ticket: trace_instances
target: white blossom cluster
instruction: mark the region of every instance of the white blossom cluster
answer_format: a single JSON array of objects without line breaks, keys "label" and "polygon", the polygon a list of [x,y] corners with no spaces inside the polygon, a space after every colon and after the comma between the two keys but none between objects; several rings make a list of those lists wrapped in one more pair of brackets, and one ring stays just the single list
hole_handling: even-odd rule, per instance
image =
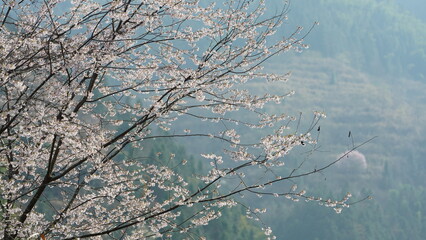
[{"label": "white blossom cluster", "polygon": [[[290,118],[285,115],[271,115],[258,111],[268,103],[279,102],[290,94],[254,96],[245,89],[243,84],[254,79],[269,81],[286,81],[287,77],[261,73],[261,66],[269,57],[286,51],[305,47],[297,36],[299,29],[288,38],[277,39],[272,36],[285,18],[285,11],[273,16],[265,15],[265,1],[232,0],[210,5],[198,0],[73,0],[69,1],[59,0],[3,0],[0,6],[0,236],[4,239],[73,239],[84,238],[101,239],[124,236],[128,239],[168,236],[172,233],[185,233],[218,217],[222,208],[235,206],[233,196],[257,188],[258,184],[245,184],[245,170],[258,166],[267,169],[282,166],[282,158],[295,146],[313,143],[308,134],[289,134],[282,128],[252,144],[244,144],[237,129],[199,133],[186,129],[184,135],[174,134],[169,136],[195,136],[211,138],[228,143],[229,147],[222,155],[206,154],[202,157],[212,160],[208,174],[194,173],[199,188],[193,191],[185,179],[165,164],[153,164],[141,158],[127,160],[125,152],[130,148],[143,150],[144,142],[156,137],[150,131],[158,127],[167,131],[173,129],[173,122],[183,116],[199,120],[237,124],[251,128],[273,127]],[[257,120],[243,120],[230,117],[229,112],[244,111],[258,117]],[[240,179],[242,184],[230,190],[219,188],[228,179]],[[199,209],[189,222],[184,219],[181,212],[187,209]],[[332,207],[342,206],[341,202],[325,202]],[[266,236],[271,234],[270,229],[265,228]],[[175,159],[172,154],[167,161]],[[282,178],[274,182],[287,180]]]}]

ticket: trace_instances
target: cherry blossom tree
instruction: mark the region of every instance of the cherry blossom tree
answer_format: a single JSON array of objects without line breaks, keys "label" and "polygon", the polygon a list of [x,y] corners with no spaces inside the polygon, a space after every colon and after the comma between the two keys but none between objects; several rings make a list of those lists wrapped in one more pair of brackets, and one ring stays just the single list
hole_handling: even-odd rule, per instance
[{"label": "cherry blossom tree", "polygon": [[[259,111],[269,102],[279,102],[291,93],[280,95],[265,94],[261,96],[252,95],[245,87],[248,81],[285,81],[287,77],[262,72],[262,64],[274,55],[304,48],[299,28],[287,38],[273,35],[285,19],[286,5],[274,14],[265,14],[265,1],[233,0],[210,4],[193,0],[48,0],[3,0],[0,6],[0,200],[0,229],[3,239],[72,239],[87,238],[100,239],[115,238],[138,239],[183,234],[220,216],[220,212],[237,204],[236,198],[243,194],[272,195],[296,200],[315,200],[334,208],[338,212],[346,206],[350,193],[341,200],[324,200],[308,195],[294,186],[282,191],[272,192],[266,187],[322,171],[334,163],[307,172],[293,171],[285,177],[272,174],[274,169],[283,165],[283,157],[295,146],[315,144],[309,134],[323,113],[316,113],[311,128],[302,133],[288,130],[289,122],[295,120],[286,115],[272,115]],[[211,162],[209,173],[194,173],[192,177],[197,183],[197,190],[191,192],[186,176],[181,176],[171,167],[147,161],[142,158],[126,158],[125,152],[130,148],[143,152],[144,144],[156,137],[196,137],[225,142],[228,146],[224,152],[206,153],[201,156]],[[188,129],[180,133],[173,131],[174,122],[183,117],[192,118],[195,126],[197,121],[224,122],[228,127],[219,131],[212,129],[194,132]],[[276,130],[253,143],[241,142],[239,129],[229,127],[234,125],[248,129],[272,128]],[[246,207],[250,216],[259,214],[262,210]],[[157,136],[152,131],[158,128],[165,129],[165,135]],[[226,189],[220,186],[233,179],[236,184]],[[265,233],[272,238],[270,229],[265,226]],[[244,116],[231,114],[236,111],[242,112]]]}]

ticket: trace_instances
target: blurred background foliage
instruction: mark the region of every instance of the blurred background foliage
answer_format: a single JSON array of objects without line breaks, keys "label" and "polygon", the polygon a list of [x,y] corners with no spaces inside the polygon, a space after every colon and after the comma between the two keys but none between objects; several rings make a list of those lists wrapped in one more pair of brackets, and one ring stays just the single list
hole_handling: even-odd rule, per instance
[{"label": "blurred background foliage", "polygon": [[[283,74],[291,72],[290,80],[285,84],[272,83],[268,85],[254,82],[249,86],[252,91],[258,93],[285,93],[295,89],[296,94],[280,104],[270,106],[264,111],[283,112],[296,117],[301,116],[300,131],[309,127],[313,110],[325,111],[328,117],[320,122],[321,132],[313,132],[315,138],[319,133],[319,144],[313,154],[307,154],[307,148],[292,152],[287,158],[287,168],[298,165],[302,161],[309,159],[302,169],[308,170],[314,167],[334,160],[342,153],[377,135],[377,138],[357,150],[365,157],[366,167],[359,167],[359,162],[348,160],[317,175],[298,180],[298,184],[312,194],[320,194],[323,198],[334,197],[338,198],[348,191],[354,194],[354,199],[360,199],[371,194],[374,199],[358,203],[337,215],[333,210],[319,206],[315,203],[294,203],[282,198],[245,198],[260,207],[269,206],[269,211],[261,217],[265,223],[271,226],[278,239],[368,239],[381,240],[423,239],[426,234],[426,163],[425,159],[426,151],[426,18],[424,13],[426,2],[419,0],[364,0],[360,1],[346,0],[292,0],[289,7],[288,20],[275,37],[287,36],[298,26],[303,26],[307,33],[316,20],[320,23],[306,36],[305,41],[311,47],[301,53],[288,53],[272,59],[266,65],[264,71]],[[217,227],[223,230],[233,229],[230,236],[209,235],[213,239],[237,239],[252,228],[245,225],[257,223],[238,220],[237,215],[241,213],[237,209],[204,229],[217,233]],[[220,143],[209,142],[205,147],[195,139],[187,141],[181,140],[179,144],[186,145],[188,154],[194,154],[196,163],[199,151],[213,152],[222,148]],[[242,139],[247,141],[262,134],[258,130],[245,131]],[[274,0],[271,10],[277,9],[284,3]],[[176,124],[184,129],[191,121],[181,121]],[[242,225],[237,228],[229,227],[235,220]],[[253,233],[243,239],[257,239]]]}]

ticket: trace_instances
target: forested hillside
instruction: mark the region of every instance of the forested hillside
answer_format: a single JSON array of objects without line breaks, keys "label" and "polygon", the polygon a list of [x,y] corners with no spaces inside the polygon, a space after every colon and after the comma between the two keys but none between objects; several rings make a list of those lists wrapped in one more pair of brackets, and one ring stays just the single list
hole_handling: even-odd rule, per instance
[{"label": "forested hillside", "polygon": [[[244,198],[241,202],[255,202],[258,207],[269,206],[269,211],[262,216],[262,220],[271,227],[278,239],[337,240],[341,239],[406,240],[424,239],[426,222],[426,190],[424,183],[426,176],[425,148],[426,96],[426,24],[415,15],[403,9],[395,2],[375,0],[354,1],[348,0],[301,0],[291,1],[288,14],[289,19],[278,36],[287,36],[298,26],[303,26],[305,34],[317,20],[319,24],[304,38],[309,47],[300,54],[287,54],[282,58],[272,58],[263,71],[283,74],[292,72],[287,84],[251,84],[252,91],[258,93],[285,94],[295,90],[295,95],[264,111],[283,112],[302,119],[292,123],[295,128],[297,123],[301,132],[307,129],[312,119],[312,111],[317,110],[327,112],[327,118],[320,121],[320,132],[315,129],[311,133],[320,140],[315,149],[302,149],[287,156],[287,164],[282,173],[303,163],[302,170],[307,170],[330,162],[346,151],[372,138],[377,137],[358,149],[359,157],[351,157],[317,175],[295,182],[310,193],[322,194],[325,199],[341,195],[348,191],[352,193],[355,201],[371,195],[373,199],[360,202],[338,214],[332,210],[311,202],[294,203],[284,198]],[[211,239],[257,239],[262,236],[255,229],[261,225],[238,217],[242,209],[224,213],[224,217],[205,227],[203,231]],[[186,148],[188,154],[193,154],[195,162],[199,153],[224,149],[221,143],[213,140],[202,146],[196,138],[175,140],[180,144],[193,147]],[[241,138],[248,143],[253,136],[262,135],[257,131],[249,131]],[[174,127],[184,129],[193,123],[183,119]],[[208,120],[205,125],[199,124],[195,128],[216,127]],[[160,145],[167,149],[175,145]],[[228,127],[219,122],[217,127]]]},{"label": "forested hillside", "polygon": [[316,21],[320,23],[309,35],[306,40],[312,50],[321,52],[323,56],[349,62],[354,68],[372,73],[377,76],[401,76],[424,79],[426,71],[424,65],[426,61],[426,32],[425,23],[400,7],[395,3],[391,1],[368,0],[360,1],[345,0],[341,1],[329,0],[302,0],[300,1],[291,1],[290,6],[289,21],[290,25],[300,25],[306,28],[310,26],[312,22]]},{"label": "forested hillside", "polygon": [[[307,105],[303,114],[308,116],[311,109],[319,109],[327,112],[328,117],[321,122],[320,148],[307,158],[312,162],[322,163],[337,158],[338,154],[375,136],[378,138],[358,149],[365,156],[366,166],[362,165],[355,159],[350,158],[330,169],[322,175],[303,182],[311,190],[320,189],[324,192],[330,192],[330,196],[339,194],[343,191],[351,191],[359,198],[371,194],[374,200],[360,203],[338,217],[333,212],[312,207],[305,208],[308,204],[302,203],[297,207],[283,207],[282,201],[271,199],[277,205],[275,213],[281,212],[273,217],[272,223],[281,222],[274,227],[280,231],[280,236],[292,236],[284,239],[300,239],[300,234],[310,239],[340,239],[335,236],[354,236],[348,239],[422,239],[423,227],[426,223],[424,217],[426,213],[423,201],[425,197],[424,179],[426,179],[426,167],[423,157],[426,153],[423,147],[425,130],[422,124],[426,119],[425,113],[420,110],[425,108],[422,94],[417,95],[425,86],[421,82],[405,79],[404,84],[397,87],[386,83],[386,79],[380,79],[354,69],[349,65],[332,59],[306,54],[286,63],[287,67],[293,70],[293,75],[287,87],[297,89],[296,97],[290,99],[278,108],[300,109]],[[299,164],[306,159],[304,154],[295,154],[288,157]],[[317,221],[306,221],[305,217],[313,214]],[[397,232],[388,232],[389,227]],[[331,226],[326,229],[323,224]],[[306,227],[313,230],[307,232]],[[274,92],[274,86],[269,90]],[[327,219],[325,224],[321,219]],[[407,235],[406,229],[411,229]],[[305,116],[305,121],[310,119]],[[347,138],[350,131],[351,137]]]},{"label": "forested hillside", "polygon": [[425,13],[426,11],[426,7],[423,0],[408,0],[410,1],[404,0],[396,0],[396,1],[403,10],[406,10],[410,12],[420,19],[421,19],[426,22],[426,17]]},{"label": "forested hillside", "polygon": [[[304,168],[308,169],[336,159],[343,152],[376,136],[374,140],[359,148],[360,159],[350,158],[320,174],[297,183],[309,192],[325,193],[324,198],[340,195],[349,190],[358,200],[371,194],[373,199],[358,203],[337,215],[330,209],[318,207],[316,203],[294,203],[282,198],[262,198],[258,206],[274,206],[264,217],[265,222],[271,225],[278,239],[408,239],[424,239],[426,222],[426,190],[424,183],[426,177],[425,148],[426,96],[426,23],[394,1],[366,0],[362,1],[320,0],[291,1],[289,9],[289,19],[279,36],[288,35],[297,25],[304,26],[306,33],[315,21],[319,22],[304,39],[311,47],[300,54],[292,54],[269,61],[264,71],[284,74],[291,71],[291,76],[286,86],[255,84],[251,85],[252,91],[283,94],[295,90],[295,96],[267,110],[286,113],[298,117],[301,110],[300,130],[306,129],[312,118],[312,110],[326,111],[328,117],[320,122],[321,132],[313,131],[319,138],[319,145],[312,153],[305,149],[286,157],[290,168],[304,162]],[[246,139],[259,133],[247,132]],[[206,148],[215,146],[220,149],[220,145],[211,144]],[[245,201],[259,201],[253,198]],[[417,3],[423,8],[425,4]],[[191,123],[180,123],[184,126]]]},{"label": "forested hillside", "polygon": [[[312,163],[333,159],[352,146],[376,136],[378,137],[359,149],[365,158],[366,164],[360,167],[358,162],[351,158],[315,178],[307,179],[303,184],[313,191],[320,189],[331,196],[349,190],[359,198],[372,193],[373,200],[359,203],[340,215],[336,215],[327,209],[318,208],[311,203],[300,203],[296,206],[284,205],[282,199],[267,199],[264,203],[274,202],[276,207],[267,217],[280,239],[424,239],[426,222],[426,189],[424,184],[426,177],[425,149],[426,93],[426,23],[392,1],[367,0],[363,1],[312,0],[292,1],[289,14],[289,25],[301,25],[308,29],[315,20],[320,22],[305,39],[311,47],[302,53],[283,59],[275,59],[265,70],[279,73],[292,72],[287,88],[278,91],[296,90],[296,95],[277,107],[276,111],[286,109],[295,116],[303,108],[304,122],[309,122],[311,110],[326,111],[328,118],[321,121],[320,148],[308,157]],[[305,160],[305,154],[293,154],[288,159],[299,163]],[[274,93],[279,86],[272,86],[265,90]],[[415,3],[407,1],[406,5],[413,7]],[[426,5],[418,2],[419,9]],[[256,89],[264,86],[252,86]]]}]

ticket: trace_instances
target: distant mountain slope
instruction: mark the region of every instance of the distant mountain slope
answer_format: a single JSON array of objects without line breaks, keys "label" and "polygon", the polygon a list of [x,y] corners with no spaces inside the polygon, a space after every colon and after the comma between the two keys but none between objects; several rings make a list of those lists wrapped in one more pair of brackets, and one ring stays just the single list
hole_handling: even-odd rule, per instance
[{"label": "distant mountain slope", "polygon": [[[426,23],[402,8],[394,1],[366,0],[293,0],[286,29],[290,31],[294,25],[310,26],[313,21],[321,22],[306,38],[311,47],[302,54],[288,54],[269,63],[265,70],[280,73],[293,72],[288,84],[283,86],[274,85],[268,86],[253,84],[252,88],[274,93],[296,90],[296,94],[280,105],[268,109],[298,115],[299,110],[303,112],[302,122],[309,122],[309,114],[314,110],[326,111],[328,117],[321,122],[320,150],[310,156],[312,164],[319,164],[335,159],[340,152],[353,146],[347,132],[352,132],[355,144],[374,136],[379,137],[360,149],[365,156],[368,167],[362,171],[353,167],[346,170],[337,165],[316,178],[306,179],[303,183],[309,191],[329,192],[335,196],[343,191],[352,191],[360,198],[362,194],[373,193],[374,200],[353,208],[339,216],[315,206],[288,206],[280,201],[266,200],[268,206],[274,206],[269,219],[277,233],[283,239],[391,239],[422,240],[425,235],[426,213],[424,181],[426,177],[426,124]],[[303,154],[287,156],[288,161],[303,162],[305,158]],[[426,2],[406,0],[409,7],[416,2],[418,9],[426,6]]]},{"label": "distant mountain slope", "polygon": [[[426,127],[421,123],[426,122],[426,96],[422,93],[426,92],[426,84],[421,82],[408,79],[400,79],[404,84],[388,82],[388,78],[381,78],[355,69],[348,62],[344,62],[331,58],[326,58],[314,53],[306,52],[296,57],[292,57],[286,60],[269,64],[266,70],[278,73],[292,72],[292,76],[287,84],[281,87],[273,84],[267,87],[253,84],[253,89],[262,89],[271,93],[277,93],[294,89],[297,93],[286,100],[283,104],[273,107],[269,110],[297,115],[299,111],[303,112],[304,122],[309,123],[310,114],[314,109],[327,112],[327,118],[320,123],[323,129],[321,136],[322,143],[328,152],[328,157],[332,158],[336,156],[336,151],[348,148],[351,142],[347,137],[349,130],[354,134],[355,140],[359,142],[374,136],[380,137],[373,142],[364,147],[360,151],[366,151],[372,160],[371,167],[381,169],[385,162],[391,162],[397,166],[405,166],[399,169],[399,179],[405,178],[404,182],[416,177],[426,176],[425,172],[419,172],[412,169],[413,165],[408,163],[410,155],[415,155],[419,164],[421,160],[421,153],[426,155],[426,151],[423,147],[426,131]],[[424,167],[426,171],[426,164],[422,164]]]},{"label": "distant mountain slope", "polygon": [[[250,90],[257,93],[283,94],[295,89],[296,94],[277,105],[264,110],[298,116],[302,111],[301,132],[311,119],[313,110],[325,111],[328,117],[320,122],[321,127],[319,148],[304,164],[304,169],[332,161],[340,154],[352,147],[352,138],[347,138],[350,130],[355,145],[374,136],[379,137],[358,150],[366,157],[367,168],[336,166],[314,177],[298,182],[300,188],[326,196],[340,196],[347,191],[352,192],[356,199],[371,193],[375,199],[352,207],[338,216],[330,209],[321,208],[314,203],[287,203],[285,198],[268,198],[255,202],[271,208],[265,217],[265,223],[271,224],[278,239],[320,239],[423,240],[426,233],[426,206],[424,202],[426,191],[424,184],[426,177],[426,93],[426,24],[400,7],[395,1],[365,0],[292,0],[289,13],[289,21],[284,23],[282,32],[277,32],[277,37],[287,36],[297,24],[309,28],[315,20],[321,23],[305,38],[310,48],[301,54],[291,53],[272,59],[265,65],[265,71],[277,73],[293,72],[287,84],[273,83],[269,85],[250,82]],[[307,159],[306,148],[285,156],[286,163],[283,172]],[[242,133],[247,143],[253,135],[260,136],[258,129]],[[209,144],[208,148],[221,149],[220,145]],[[282,1],[274,1],[277,10]],[[193,123],[188,121],[179,123],[183,126]],[[313,135],[319,134],[314,128]]]},{"label": "distant mountain slope", "polygon": [[[285,25],[283,32],[278,34],[285,35],[284,32],[290,32],[297,25],[309,28],[315,20],[321,24],[315,27],[313,31],[307,36],[306,41],[314,51],[319,51],[324,56],[345,60],[349,59],[355,68],[365,70],[374,75],[397,76],[410,76],[415,79],[426,80],[426,23],[405,11],[394,1],[368,0],[357,1],[349,0],[290,0],[289,21]],[[426,2],[420,5],[425,8]],[[280,5],[278,0],[275,7]]]},{"label": "distant mountain slope", "polygon": [[404,10],[408,10],[409,11],[418,18],[426,22],[426,5],[424,0],[396,0],[396,1]]},{"label": "distant mountain slope", "polygon": [[[324,198],[340,196],[346,191],[352,192],[357,200],[368,194],[372,194],[375,199],[353,207],[337,217],[331,209],[323,209],[314,203],[301,203],[297,205],[286,204],[285,200],[264,199],[267,206],[273,206],[267,222],[272,224],[276,234],[283,237],[278,239],[357,239],[386,240],[390,239],[401,240],[421,240],[424,236],[423,226],[426,222],[426,206],[423,202],[426,192],[424,181],[426,177],[425,146],[426,126],[422,123],[426,122],[426,83],[407,79],[399,79],[398,83],[363,72],[352,67],[350,63],[331,58],[326,58],[309,51],[298,56],[292,57],[285,61],[268,64],[267,70],[282,74],[291,69],[292,75],[287,85],[282,86],[276,85],[266,86],[253,84],[252,89],[262,89],[271,93],[285,92],[294,89],[297,93],[282,104],[270,108],[269,111],[284,112],[297,116],[299,110],[303,112],[302,123],[308,124],[313,110],[325,111],[328,117],[320,122],[321,130],[319,148],[304,164],[304,169],[314,166],[320,166],[337,158],[338,154],[352,147],[352,139],[347,137],[350,130],[356,145],[374,136],[379,137],[358,150],[366,157],[366,169],[358,167],[345,158],[342,165],[337,165],[314,177],[304,179],[303,183],[296,182],[309,192],[320,192]],[[287,156],[287,167],[297,165],[306,160],[306,148],[298,153]],[[316,136],[316,128],[312,134]]]}]

